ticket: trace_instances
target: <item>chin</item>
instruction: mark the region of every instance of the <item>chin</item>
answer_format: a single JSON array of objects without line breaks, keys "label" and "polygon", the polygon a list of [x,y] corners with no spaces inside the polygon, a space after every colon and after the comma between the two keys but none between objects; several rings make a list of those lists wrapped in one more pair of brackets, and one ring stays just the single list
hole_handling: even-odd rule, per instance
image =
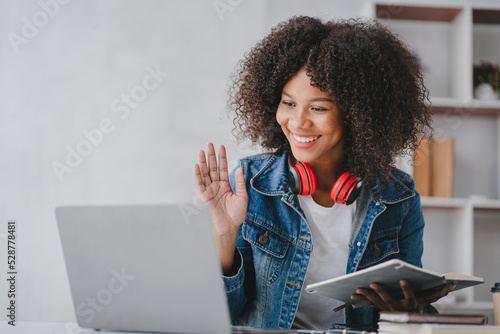
[{"label": "chin", "polygon": [[294,158],[300,162],[309,163],[309,164],[317,159],[317,156],[312,152],[306,152],[303,150],[298,149],[296,148],[292,148],[292,153]]}]

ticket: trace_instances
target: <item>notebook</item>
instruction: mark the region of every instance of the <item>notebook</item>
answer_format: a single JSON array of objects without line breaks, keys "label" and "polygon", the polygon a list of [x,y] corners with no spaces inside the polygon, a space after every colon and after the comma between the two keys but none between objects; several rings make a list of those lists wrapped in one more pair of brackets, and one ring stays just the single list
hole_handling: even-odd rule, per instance
[{"label": "notebook", "polygon": [[[69,206],[56,208],[56,216],[77,322],[80,327],[103,330],[137,332],[193,333],[197,334],[234,333],[236,329],[230,325],[230,318],[221,273],[220,263],[217,256],[208,212],[204,209],[194,208],[186,204],[164,205],[96,206]],[[300,332],[296,331],[254,329],[261,333]],[[235,332],[253,332],[248,328],[237,328]]]}]

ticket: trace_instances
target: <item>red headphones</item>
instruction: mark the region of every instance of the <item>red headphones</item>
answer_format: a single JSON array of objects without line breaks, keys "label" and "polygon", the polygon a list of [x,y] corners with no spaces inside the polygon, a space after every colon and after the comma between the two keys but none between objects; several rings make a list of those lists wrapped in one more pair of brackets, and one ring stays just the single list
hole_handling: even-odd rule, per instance
[{"label": "red headphones", "polygon": [[[291,157],[289,154],[289,182],[292,193],[300,195],[310,195],[314,193],[317,185],[315,176],[311,166],[307,163],[299,162],[295,165],[292,165]],[[346,172],[340,176],[334,185],[331,191],[330,196],[335,203],[337,203],[349,205],[353,203],[359,195],[363,184],[362,180],[351,175],[350,173]]]}]

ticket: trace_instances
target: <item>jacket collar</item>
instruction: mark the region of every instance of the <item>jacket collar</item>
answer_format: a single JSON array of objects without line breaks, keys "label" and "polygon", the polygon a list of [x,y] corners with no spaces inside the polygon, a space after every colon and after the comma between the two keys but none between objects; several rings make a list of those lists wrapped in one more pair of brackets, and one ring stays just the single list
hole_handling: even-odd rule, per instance
[{"label": "jacket collar", "polygon": [[[389,180],[383,187],[381,178],[369,185],[374,196],[374,198],[378,198],[382,203],[391,204],[399,202],[407,199],[411,197],[415,196],[415,192],[411,189],[408,186],[409,181],[413,182],[409,176],[401,171],[394,168],[394,172],[390,175]],[[402,182],[406,180],[406,184]]]},{"label": "jacket collar", "polygon": [[[268,159],[262,162],[263,165],[258,172],[254,175],[250,181],[252,188],[261,193],[271,196],[281,195],[290,191],[288,184],[288,172],[289,168],[288,155],[288,151],[278,154],[270,154]],[[380,179],[370,184],[364,186],[369,188],[376,199],[380,200],[381,202],[390,204],[399,202],[411,197],[415,196],[415,192],[402,182],[410,177],[398,170],[389,176],[389,182],[382,188],[382,180]]]},{"label": "jacket collar", "polygon": [[272,196],[275,195],[280,195],[289,190],[288,183],[288,154],[286,151],[281,154],[270,154],[268,159],[262,162],[263,166],[252,178],[250,181],[252,188],[261,193]]}]

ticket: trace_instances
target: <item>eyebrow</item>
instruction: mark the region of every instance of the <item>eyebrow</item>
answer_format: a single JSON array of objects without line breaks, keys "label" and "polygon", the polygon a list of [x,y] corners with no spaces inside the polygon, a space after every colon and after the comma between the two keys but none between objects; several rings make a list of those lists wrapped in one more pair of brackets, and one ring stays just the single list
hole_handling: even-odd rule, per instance
[{"label": "eyebrow", "polygon": [[[322,101],[336,103],[331,99],[325,98],[319,97],[318,98],[314,98],[309,101],[315,102]],[[292,95],[284,91],[282,91],[282,94],[287,96],[291,98],[295,98]]]}]

